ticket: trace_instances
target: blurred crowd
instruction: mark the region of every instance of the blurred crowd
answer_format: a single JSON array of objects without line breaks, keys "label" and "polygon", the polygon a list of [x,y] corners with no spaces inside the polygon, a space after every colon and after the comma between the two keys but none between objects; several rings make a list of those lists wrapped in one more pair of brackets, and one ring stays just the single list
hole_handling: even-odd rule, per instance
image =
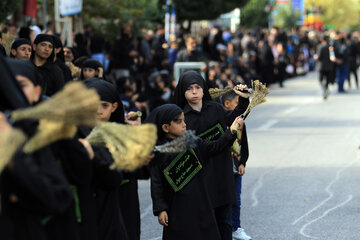
[{"label": "blurred crowd", "polygon": [[[10,56],[17,58],[30,59],[37,65],[36,60],[39,50],[32,47],[37,36],[45,34],[53,37],[53,46],[56,50],[49,57],[60,69],[63,73],[65,83],[70,80],[79,80],[94,77],[99,77],[116,84],[118,92],[127,111],[138,110],[142,111],[145,117],[154,108],[170,101],[177,81],[174,77],[174,65],[178,62],[203,62],[202,71],[209,86],[221,88],[230,87],[240,83],[251,85],[251,81],[258,79],[267,85],[276,84],[283,88],[286,79],[305,74],[316,69],[317,61],[321,62],[318,67],[326,70],[326,74],[321,70],[320,79],[326,77],[328,84],[339,83],[339,92],[345,92],[343,85],[346,79],[350,79],[350,72],[354,77],[358,87],[357,70],[359,63],[359,32],[346,33],[333,31],[317,32],[298,27],[286,32],[276,26],[270,29],[246,29],[240,28],[235,32],[231,32],[229,28],[213,27],[204,29],[202,34],[195,35],[183,28],[179,28],[176,35],[170,35],[169,40],[165,41],[165,30],[161,24],[155,29],[142,29],[137,35],[130,24],[124,24],[119,31],[118,37],[112,43],[107,41],[101,33],[86,25],[83,32],[73,34],[73,47],[69,46],[59,38],[59,35],[50,30],[44,32],[36,26],[18,28],[16,25],[2,26],[2,35],[11,34],[16,38],[11,45]],[[320,51],[325,44],[329,52],[321,55]]]}]

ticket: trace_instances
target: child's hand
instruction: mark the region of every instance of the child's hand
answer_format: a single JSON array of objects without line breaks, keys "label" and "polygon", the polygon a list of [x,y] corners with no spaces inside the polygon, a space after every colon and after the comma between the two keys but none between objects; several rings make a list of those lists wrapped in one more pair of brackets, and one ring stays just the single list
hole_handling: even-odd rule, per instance
[{"label": "child's hand", "polygon": [[234,121],[231,126],[230,129],[233,134],[235,132],[242,129],[244,122],[244,121],[239,115]]},{"label": "child's hand", "polygon": [[245,166],[242,164],[240,164],[238,168],[238,172],[240,176],[243,176],[245,173]]},{"label": "child's hand", "polygon": [[125,115],[125,122],[130,125],[134,126],[138,126],[141,125],[141,111],[139,115],[137,112],[130,111],[132,112],[129,112],[129,113]]},{"label": "child's hand", "polygon": [[240,85],[236,85],[234,88],[234,92],[238,95],[244,98],[249,98],[249,93],[240,92],[243,90],[247,88],[247,86],[242,84],[238,84]]},{"label": "child's hand", "polygon": [[88,141],[84,139],[78,139],[79,142],[83,145],[87,152],[89,156],[89,157],[91,161],[94,157],[94,152],[92,147]]},{"label": "child's hand", "polygon": [[146,161],[144,162],[144,166],[145,166],[149,165],[151,161],[155,156],[155,155],[153,152],[152,154],[147,157],[146,156]]},{"label": "child's hand", "polygon": [[164,226],[168,226],[168,216],[166,211],[163,211],[159,214],[158,218],[159,224],[163,225]]}]

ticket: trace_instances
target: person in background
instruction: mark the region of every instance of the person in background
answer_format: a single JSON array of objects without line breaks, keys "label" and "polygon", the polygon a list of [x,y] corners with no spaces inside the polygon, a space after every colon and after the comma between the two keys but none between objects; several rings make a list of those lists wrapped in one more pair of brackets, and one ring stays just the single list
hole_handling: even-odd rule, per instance
[{"label": "person in background", "polygon": [[11,46],[10,57],[23,60],[29,60],[31,56],[32,50],[31,44],[29,40],[22,38],[17,38],[19,39],[15,39]]}]

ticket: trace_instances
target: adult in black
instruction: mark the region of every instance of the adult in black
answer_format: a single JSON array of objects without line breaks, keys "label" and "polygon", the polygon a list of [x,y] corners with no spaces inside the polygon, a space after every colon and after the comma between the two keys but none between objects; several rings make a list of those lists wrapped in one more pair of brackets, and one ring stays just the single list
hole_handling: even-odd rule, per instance
[{"label": "adult in black", "polygon": [[39,72],[42,77],[42,80],[40,84],[42,88],[44,95],[51,96],[61,89],[64,85],[64,78],[63,74],[61,70],[57,65],[53,63],[54,53],[54,48],[53,39],[51,35],[43,34],[39,34],[34,41],[33,46],[33,53],[31,57],[32,62],[36,67],[37,71]]},{"label": "adult in black", "polygon": [[[215,140],[220,137],[220,133],[225,131],[235,118],[244,112],[249,103],[249,94],[234,89],[239,96],[239,103],[233,111],[225,111],[221,104],[211,100],[205,81],[199,73],[194,71],[188,71],[181,75],[177,86],[176,86],[174,98],[177,105],[184,110],[186,124],[188,129],[195,130],[196,134],[207,140]],[[236,201],[234,181],[232,172],[233,166],[230,153],[230,147],[211,157],[212,159],[206,167],[206,182],[209,187],[209,193],[219,229],[223,240],[231,239],[232,235],[231,216],[231,204]],[[242,89],[246,87],[245,85],[237,85]]]},{"label": "adult in black", "polygon": [[[331,82],[332,74],[333,74],[334,62],[331,61],[330,56],[330,49],[329,51],[330,46],[329,41],[329,37],[327,36],[323,36],[321,40],[321,44],[318,56],[318,61],[320,64],[320,66],[319,79],[323,89],[323,97],[325,101],[328,97],[329,91],[328,87]],[[325,82],[324,80],[325,77]]]},{"label": "adult in black", "polygon": [[274,68],[275,70],[274,62],[274,58],[271,47],[271,42],[270,44],[268,40],[265,40],[263,46],[261,50],[261,58],[260,56],[261,62],[261,81],[266,84],[272,84],[274,81]]},{"label": "adult in black", "polygon": [[201,53],[197,49],[197,45],[195,37],[191,36],[188,36],[186,39],[186,48],[179,51],[178,55],[177,56],[176,62],[196,62],[204,60]]},{"label": "adult in black", "polygon": [[62,71],[64,78],[65,83],[70,81],[73,79],[72,76],[71,72],[69,68],[65,63],[64,50],[63,45],[60,38],[57,36],[52,34],[54,46],[54,62]]},{"label": "adult in black", "polygon": [[350,69],[347,79],[348,79],[349,87],[349,89],[351,85],[350,76],[352,74],[354,75],[356,87],[358,89],[359,87],[357,71],[358,67],[358,63],[357,60],[360,54],[359,41],[357,36],[353,36],[349,47]]}]

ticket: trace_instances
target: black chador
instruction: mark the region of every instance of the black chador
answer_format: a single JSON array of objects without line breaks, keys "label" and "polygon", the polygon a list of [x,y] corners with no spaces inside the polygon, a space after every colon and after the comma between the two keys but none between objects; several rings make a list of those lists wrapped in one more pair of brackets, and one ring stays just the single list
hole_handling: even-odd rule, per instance
[{"label": "black chador", "polygon": [[[217,240],[221,239],[217,226],[209,196],[204,176],[208,162],[209,156],[232,144],[234,139],[229,130],[227,130],[220,139],[214,142],[205,141],[200,139],[197,143],[197,147],[180,154],[157,154],[151,164],[151,194],[153,202],[153,211],[155,216],[158,216],[162,211],[166,211],[168,215],[168,226],[163,229],[163,239],[180,240],[188,239],[191,240],[206,239]],[[149,116],[148,122],[156,123],[159,130],[163,124],[168,123],[182,113],[181,109],[175,105],[171,104],[166,104],[155,109]],[[157,144],[162,144],[171,141],[160,133],[158,135],[159,140]]]},{"label": "black chador", "polygon": [[[103,147],[94,147],[95,155],[93,170],[93,178],[92,182],[94,198],[95,196],[98,230],[98,239],[105,240],[105,239],[110,240],[115,239],[124,240],[128,239],[126,230],[119,205],[119,191],[123,178],[122,173],[116,170],[109,170],[114,161],[111,155],[107,149]],[[87,87],[95,89],[99,95],[101,100],[112,103],[117,102],[119,105],[117,109],[111,115],[110,121],[120,123],[124,123],[124,113],[122,104],[114,86],[110,83],[103,80],[95,78],[86,80],[85,83]]]},{"label": "black chador", "polygon": [[[185,121],[188,129],[196,131],[196,134],[207,140],[216,140],[220,135],[220,133],[226,130],[227,126],[230,126],[236,117],[241,115],[246,109],[250,101],[246,98],[239,97],[239,105],[232,111],[226,111],[221,104],[211,100],[207,87],[203,79],[199,73],[192,71],[188,71],[180,77],[180,79],[175,91],[175,101],[177,105],[184,109]],[[214,161],[210,161],[207,167],[206,175],[207,186],[209,186],[209,191],[212,203],[214,208],[235,202],[235,189],[232,171],[233,167],[230,152],[230,146],[221,152],[211,156]],[[185,98],[185,92],[190,85],[196,83],[203,87],[204,96],[202,103],[202,108],[200,112],[194,110],[187,104],[187,100]]]}]

